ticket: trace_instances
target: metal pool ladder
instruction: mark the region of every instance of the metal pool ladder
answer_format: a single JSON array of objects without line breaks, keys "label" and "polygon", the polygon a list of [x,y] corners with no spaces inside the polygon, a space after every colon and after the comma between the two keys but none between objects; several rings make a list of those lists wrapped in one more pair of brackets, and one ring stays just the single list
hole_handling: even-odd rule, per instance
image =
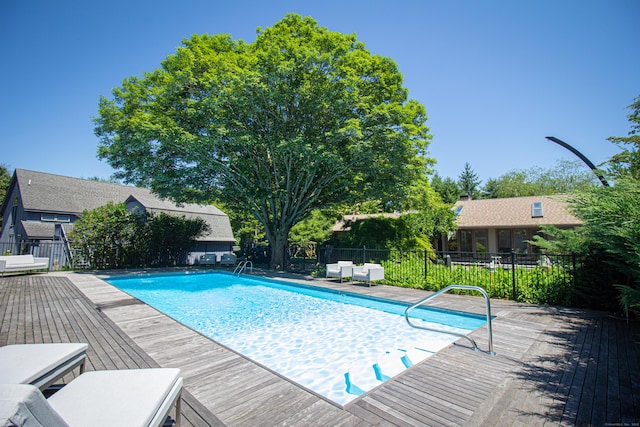
[{"label": "metal pool ladder", "polygon": [[250,272],[252,272],[253,266],[252,261],[248,260],[247,260],[238,264],[234,270],[232,274],[232,275],[236,276],[235,275],[239,276],[242,272],[246,271],[248,265],[250,269]]},{"label": "metal pool ladder", "polygon": [[484,296],[486,304],[487,332],[488,330],[488,354],[495,355],[493,348],[490,301],[489,297],[485,290],[477,286],[459,285],[450,285],[416,303],[405,310],[405,319],[410,326],[415,328],[448,334],[466,338],[472,343],[474,351],[479,349],[474,339],[466,335],[455,332],[435,329],[416,325],[411,322],[407,313],[426,302],[437,297],[442,294],[447,292],[452,289],[473,290],[480,292]]}]

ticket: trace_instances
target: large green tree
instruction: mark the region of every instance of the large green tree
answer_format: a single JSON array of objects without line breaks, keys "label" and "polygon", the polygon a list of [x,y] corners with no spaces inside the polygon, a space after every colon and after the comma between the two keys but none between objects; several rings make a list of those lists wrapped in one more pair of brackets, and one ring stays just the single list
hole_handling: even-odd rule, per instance
[{"label": "large green tree", "polygon": [[397,65],[390,58],[371,54],[355,36],[329,31],[311,18],[290,14],[270,28],[258,29],[254,43],[233,40],[229,35],[194,35],[162,62],[162,67],[141,77],[129,77],[113,91],[113,99],[101,98],[95,131],[100,139],[99,156],[107,160],[125,181],[147,186],[162,196],[168,196],[178,201],[197,201],[218,198],[234,208],[247,210],[263,225],[272,249],[272,266],[282,266],[289,230],[314,209],[350,200],[381,199],[392,203],[401,201],[409,184],[432,161],[425,156],[429,138],[424,106],[409,98]]}]

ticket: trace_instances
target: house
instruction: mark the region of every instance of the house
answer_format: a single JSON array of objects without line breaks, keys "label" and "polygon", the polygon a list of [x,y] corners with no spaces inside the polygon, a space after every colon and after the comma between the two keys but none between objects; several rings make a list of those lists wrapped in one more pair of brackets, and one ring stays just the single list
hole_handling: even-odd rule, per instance
[{"label": "house", "polygon": [[[563,229],[570,229],[582,223],[568,211],[568,205],[561,196],[531,196],[525,197],[490,199],[462,199],[455,203],[453,207],[456,217],[457,230],[451,235],[445,236],[433,245],[440,251],[449,252],[501,253],[513,251],[520,254],[532,253],[535,249],[527,242],[540,232],[540,225],[551,224]],[[334,236],[346,232],[355,221],[378,217],[399,218],[400,213],[384,214],[346,215],[333,226]]]},{"label": "house", "polygon": [[147,189],[92,180],[88,180],[20,169],[16,169],[13,175],[0,210],[4,222],[0,235],[0,248],[3,252],[20,253],[27,252],[47,256],[52,255],[40,253],[46,248],[53,248],[52,241],[65,240],[65,236],[72,230],[74,222],[80,218],[83,211],[103,206],[109,202],[120,203],[125,202],[130,211],[151,212],[161,212],[184,216],[188,218],[200,217],[210,226],[208,234],[197,239],[197,246],[190,256],[191,264],[201,253],[212,253],[221,254],[231,252],[235,241],[228,216],[216,207],[208,205],[187,204],[177,205],[171,201],[158,198]]},{"label": "house", "polygon": [[443,242],[445,251],[492,253],[501,253],[513,250],[517,253],[532,253],[532,247],[527,241],[531,240],[540,230],[540,226],[544,224],[551,224],[563,229],[569,229],[580,225],[581,221],[569,212],[567,202],[563,201],[562,196],[530,196],[523,197],[473,200],[469,199],[456,202],[453,207],[456,217],[458,228],[455,234]]}]

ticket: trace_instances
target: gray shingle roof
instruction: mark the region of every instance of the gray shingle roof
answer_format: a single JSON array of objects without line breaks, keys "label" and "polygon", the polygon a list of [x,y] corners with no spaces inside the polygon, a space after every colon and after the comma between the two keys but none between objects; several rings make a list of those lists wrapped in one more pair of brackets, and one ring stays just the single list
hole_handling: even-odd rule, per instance
[{"label": "gray shingle roof", "polygon": [[49,223],[33,221],[21,221],[23,227],[27,235],[26,238],[31,239],[50,239],[54,236],[55,230],[55,223]]},{"label": "gray shingle roof", "polygon": [[200,217],[206,222],[209,227],[209,233],[197,240],[202,241],[233,242],[235,241],[228,216],[214,206],[206,206],[194,204],[183,204],[179,207],[170,201],[157,199],[152,196],[148,197],[138,197],[131,195],[126,202],[136,201],[146,208],[146,210],[153,213],[158,213],[162,212],[171,215],[183,215],[189,219]]},{"label": "gray shingle roof", "polygon": [[122,203],[132,196],[151,211],[161,211],[174,214],[182,214],[187,217],[200,216],[211,226],[211,233],[197,240],[204,241],[235,242],[228,216],[215,206],[207,205],[186,204],[178,206],[170,200],[162,200],[151,193],[148,189],[57,175],[21,169],[16,169],[15,172],[22,199],[22,203],[25,210],[32,211],[65,213],[79,215],[85,210],[91,210],[105,205],[109,202]]},{"label": "gray shingle roof", "polygon": [[[528,197],[522,197],[495,199],[463,200],[456,202],[453,208],[463,207],[456,219],[459,228],[502,227],[506,228],[523,226],[528,227],[550,224],[567,227],[580,225],[581,221],[569,212],[567,203],[562,200],[562,196],[532,196]],[[532,206],[533,202],[542,202],[544,217],[532,217]]]}]

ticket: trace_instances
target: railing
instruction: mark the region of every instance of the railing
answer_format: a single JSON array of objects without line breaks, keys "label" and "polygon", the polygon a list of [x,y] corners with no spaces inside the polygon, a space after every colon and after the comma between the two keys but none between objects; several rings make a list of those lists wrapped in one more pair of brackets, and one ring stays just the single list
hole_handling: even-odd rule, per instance
[{"label": "railing", "polygon": [[396,285],[435,290],[452,283],[464,283],[484,288],[492,298],[506,298],[514,300],[559,305],[570,305],[574,294],[572,290],[575,286],[575,275],[581,261],[571,254],[528,253],[506,252],[508,253],[434,252],[423,250],[396,250],[360,248],[337,248],[328,246],[318,248],[318,256],[314,264],[309,260],[295,260],[296,264],[291,267],[292,271],[309,272],[312,265],[317,269],[322,269],[324,265],[342,260],[350,260],[357,264],[372,262],[381,264],[385,269],[385,284]]},{"label": "railing", "polygon": [[468,339],[472,344],[474,350],[479,350],[475,340],[467,335],[451,331],[441,330],[417,325],[412,323],[409,318],[408,313],[412,310],[428,301],[437,297],[442,294],[447,292],[452,289],[471,290],[478,291],[484,296],[486,303],[486,313],[488,337],[488,354],[496,355],[493,348],[490,300],[488,295],[485,290],[477,286],[457,285],[451,285],[423,299],[417,303],[409,307],[405,311],[405,318],[408,324],[412,327],[420,329],[453,335]]},{"label": "railing", "polygon": [[56,271],[70,267],[69,260],[62,241],[46,241],[37,243],[27,242],[0,242],[0,255],[21,255],[30,254],[36,257],[44,257],[49,258],[49,270]]},{"label": "railing", "polygon": [[249,260],[245,260],[247,261],[243,261],[237,265],[232,274],[232,275],[236,276],[240,276],[242,272],[246,271],[247,266],[251,267],[250,268],[250,272],[252,272],[253,268],[253,262]]},{"label": "railing", "polygon": [[64,248],[66,252],[68,258],[71,265],[73,265],[74,259],[73,260],[73,255],[66,233],[62,224],[58,224],[60,231],[60,235],[64,244]]}]

